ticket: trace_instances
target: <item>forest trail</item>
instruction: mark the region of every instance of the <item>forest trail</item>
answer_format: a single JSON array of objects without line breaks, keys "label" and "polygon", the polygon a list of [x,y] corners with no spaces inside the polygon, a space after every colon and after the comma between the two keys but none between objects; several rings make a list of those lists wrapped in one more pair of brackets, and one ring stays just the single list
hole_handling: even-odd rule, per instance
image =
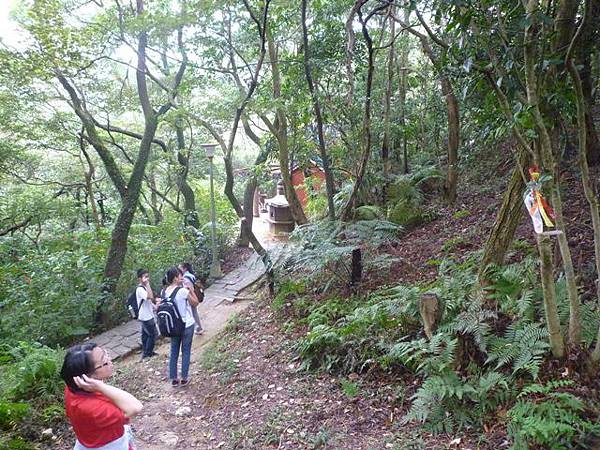
[{"label": "forest trail", "polygon": [[243,293],[250,299],[201,310],[206,332],[201,336],[195,336],[190,367],[191,383],[186,387],[173,388],[168,381],[167,373],[169,342],[165,339],[159,344],[157,357],[141,361],[138,355],[132,355],[116,363],[117,373],[114,384],[134,394],[145,405],[142,413],[133,420],[138,450],[194,449],[211,450],[309,450],[320,449],[343,450],[456,450],[492,449],[492,446],[478,446],[460,434],[422,437],[415,425],[401,424],[403,401],[398,402],[398,396],[409,398],[414,389],[411,378],[404,380],[399,377],[396,384],[382,383],[377,375],[364,377],[353,374],[343,377],[302,371],[293,346],[293,336],[284,330],[272,310],[264,288],[257,283]]},{"label": "forest trail", "polygon": [[[115,364],[118,371],[116,384],[135,394],[144,403],[144,410],[133,422],[138,450],[158,450],[182,448],[227,448],[215,441],[214,437],[203,428],[206,410],[211,408],[211,402],[201,396],[201,386],[206,373],[201,367],[201,360],[215,356],[211,354],[219,342],[219,336],[231,320],[253,303],[253,289],[264,273],[264,266],[258,254],[252,254],[249,258],[205,290],[205,299],[198,308],[204,332],[202,335],[194,335],[192,347],[190,369],[190,386],[173,388],[168,380],[168,365],[170,349],[170,342],[169,338],[159,340],[155,350],[158,354],[155,358],[140,360],[139,352],[127,354]],[[276,260],[285,248],[283,242],[288,241],[270,237],[264,220],[256,220],[252,229],[270,254],[271,260]]]},{"label": "forest trail", "polygon": [[138,354],[133,354],[116,363],[127,377],[129,382],[137,385],[136,394],[144,404],[144,409],[141,415],[133,421],[136,434],[136,440],[139,450],[163,450],[167,448],[185,448],[179,446],[184,434],[188,440],[190,435],[201,431],[202,416],[197,412],[200,405],[195,393],[198,380],[205,375],[200,368],[200,360],[209,346],[226,326],[230,319],[248,306],[252,301],[245,300],[232,303],[224,302],[214,306],[201,304],[199,310],[204,329],[204,335],[195,335],[192,347],[190,370],[191,384],[184,388],[172,388],[167,377],[170,343],[168,339],[159,340],[156,350],[159,356],[141,361]]}]

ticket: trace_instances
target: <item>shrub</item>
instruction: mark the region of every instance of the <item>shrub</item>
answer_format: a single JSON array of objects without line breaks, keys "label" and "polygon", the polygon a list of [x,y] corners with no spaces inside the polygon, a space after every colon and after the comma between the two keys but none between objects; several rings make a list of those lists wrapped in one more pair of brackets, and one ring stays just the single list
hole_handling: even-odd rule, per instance
[{"label": "shrub", "polygon": [[279,266],[283,274],[301,273],[306,277],[311,277],[315,285],[319,284],[319,290],[324,293],[335,284],[348,285],[350,281],[352,251],[358,248],[362,249],[362,257],[363,267],[365,271],[373,269],[380,270],[390,265],[395,260],[390,257],[380,257],[374,254],[378,247],[397,238],[400,227],[387,221],[379,220],[358,221],[353,223],[346,223],[326,220],[307,224],[296,228],[291,236],[292,241],[298,244],[282,261]]},{"label": "shrub", "polygon": [[460,376],[453,371],[447,370],[437,375],[430,376],[426,379],[413,397],[411,408],[404,418],[405,422],[413,420],[426,425],[428,429],[436,433],[441,432],[452,433],[455,428],[460,428],[468,425],[481,424],[487,414],[497,409],[500,405],[504,404],[512,398],[512,380],[497,372],[489,372],[469,378]]},{"label": "shrub", "polygon": [[13,428],[18,422],[22,420],[30,414],[31,407],[27,403],[23,403],[3,402],[0,401],[0,428],[6,430]]},{"label": "shrub", "polygon": [[[76,336],[84,336],[89,332],[93,324],[95,308],[100,299],[100,278],[105,251],[105,247],[95,241],[83,239],[77,240],[78,235],[74,234],[70,239],[61,244],[50,241],[49,248],[37,250],[17,244],[18,254],[13,246],[14,240],[5,240],[0,246],[0,257],[5,263],[0,266],[0,282],[4,287],[1,294],[0,337],[3,342],[29,341],[34,340],[50,345],[68,343]],[[102,248],[102,256],[99,256],[98,246]]]},{"label": "shrub", "polygon": [[535,384],[525,387],[519,395],[517,403],[508,412],[508,432],[514,441],[513,450],[527,450],[532,445],[537,445],[550,450],[563,450],[577,448],[582,444],[587,435],[600,435],[600,426],[595,415],[590,415],[585,402],[573,394],[564,391],[564,388],[570,386],[573,382],[566,380],[548,382],[544,384]]},{"label": "shrub", "polygon": [[64,384],[59,374],[65,354],[60,350],[56,350],[34,343],[22,342],[13,348],[5,345],[2,351],[5,355],[9,355],[13,360],[2,367],[2,377],[0,381],[1,398],[12,402],[31,401],[39,405],[48,405],[62,402]]}]

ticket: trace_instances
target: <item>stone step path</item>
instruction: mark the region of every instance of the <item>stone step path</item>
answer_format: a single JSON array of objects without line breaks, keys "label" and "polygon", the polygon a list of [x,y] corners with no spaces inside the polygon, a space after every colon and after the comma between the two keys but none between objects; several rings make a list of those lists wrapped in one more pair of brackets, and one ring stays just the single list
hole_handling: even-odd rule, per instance
[{"label": "stone step path", "polygon": [[[258,255],[254,253],[237,268],[227,274],[222,278],[216,281],[205,290],[205,298],[199,307],[200,318],[210,315],[210,310],[224,304],[231,303],[242,298],[237,297],[241,291],[255,282],[265,273],[265,267]],[[110,357],[114,360],[125,356],[141,348],[140,323],[136,320],[131,320],[123,324],[89,339],[106,349]],[[271,242],[268,248],[271,258],[274,262],[282,253],[285,246],[280,243]]]}]

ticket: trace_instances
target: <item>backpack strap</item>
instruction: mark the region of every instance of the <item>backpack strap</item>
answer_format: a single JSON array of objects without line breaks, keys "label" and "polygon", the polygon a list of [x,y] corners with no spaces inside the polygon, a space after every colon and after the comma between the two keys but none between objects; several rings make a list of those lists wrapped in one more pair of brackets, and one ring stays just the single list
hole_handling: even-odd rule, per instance
[{"label": "backpack strap", "polygon": [[175,299],[177,292],[181,289],[178,285],[173,291],[168,298],[163,294],[166,294],[166,287],[162,292],[162,293],[161,297],[166,301],[170,301],[173,305],[177,313],[182,320],[184,318],[183,317],[180,312],[175,301]]},{"label": "backpack strap", "polygon": [[181,288],[179,286],[175,288],[171,294],[169,299],[174,303],[175,298],[177,293]]},{"label": "backpack strap", "polygon": [[137,292],[138,288],[142,287],[146,288],[142,285],[144,284],[139,283],[135,290],[136,297],[136,301],[138,304],[138,312],[141,308],[141,306],[143,301],[142,299],[139,303],[137,300]]}]

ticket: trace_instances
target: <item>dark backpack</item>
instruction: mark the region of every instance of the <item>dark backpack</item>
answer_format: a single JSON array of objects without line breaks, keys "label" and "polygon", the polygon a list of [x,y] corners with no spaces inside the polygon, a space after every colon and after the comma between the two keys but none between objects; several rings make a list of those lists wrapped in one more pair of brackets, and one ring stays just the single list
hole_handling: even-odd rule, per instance
[{"label": "dark backpack", "polygon": [[158,327],[161,335],[168,337],[182,336],[185,329],[185,324],[175,302],[176,295],[180,288],[176,287],[169,297],[166,297],[164,289],[161,295],[162,299],[157,311],[157,317]]},{"label": "dark backpack", "polygon": [[126,306],[128,310],[130,315],[133,319],[137,319],[139,314],[140,305],[137,300],[137,288],[143,287],[140,283],[134,290],[127,298],[126,302]]},{"label": "dark backpack", "polygon": [[189,280],[193,285],[194,292],[199,302],[203,302],[205,296],[204,291],[204,287],[201,281],[194,276],[192,274],[191,278],[190,276],[185,276],[185,278]]}]

